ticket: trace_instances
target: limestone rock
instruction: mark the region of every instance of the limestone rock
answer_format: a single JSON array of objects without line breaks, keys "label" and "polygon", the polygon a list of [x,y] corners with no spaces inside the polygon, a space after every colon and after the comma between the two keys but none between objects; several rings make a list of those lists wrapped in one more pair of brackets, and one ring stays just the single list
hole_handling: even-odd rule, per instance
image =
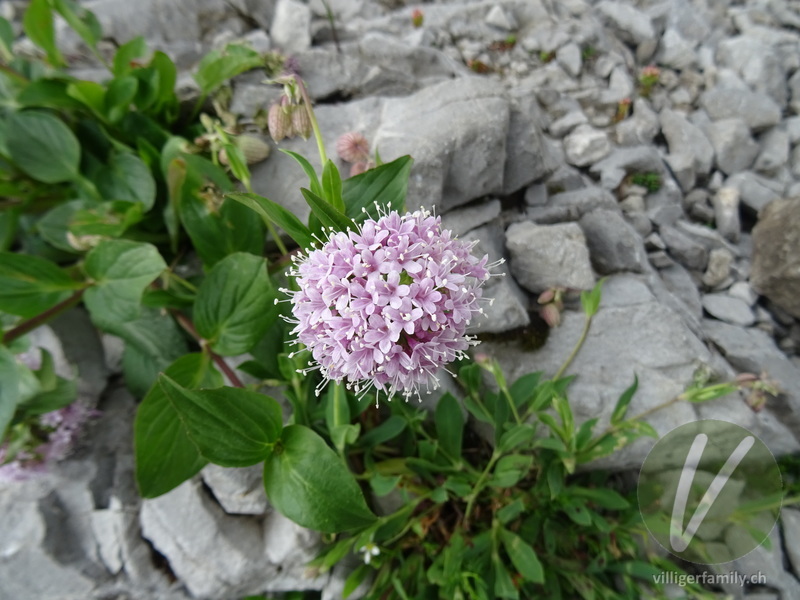
[{"label": "limestone rock", "polygon": [[756,226],[753,231],[753,259],[751,275],[751,283],[755,289],[795,317],[800,319],[800,202],[796,199],[786,199],[772,202],[764,209]]}]

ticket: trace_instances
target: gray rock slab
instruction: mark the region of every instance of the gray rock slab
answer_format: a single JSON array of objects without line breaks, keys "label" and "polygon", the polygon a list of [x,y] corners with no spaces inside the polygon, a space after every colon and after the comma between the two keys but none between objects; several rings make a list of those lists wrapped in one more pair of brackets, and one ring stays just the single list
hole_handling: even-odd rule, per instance
[{"label": "gray rock slab", "polygon": [[768,401],[767,408],[792,431],[794,438],[764,440],[775,453],[777,445],[782,445],[779,453],[785,453],[798,445],[796,438],[800,438],[800,369],[779,350],[771,336],[764,331],[756,328],[744,328],[719,321],[706,319],[702,324],[704,334],[719,350],[725,358],[737,371],[758,374],[765,371],[768,377],[777,383],[782,393],[778,399]]},{"label": "gray rock slab", "polygon": [[715,161],[719,169],[726,174],[731,175],[747,169],[752,165],[760,150],[759,145],[753,140],[746,122],[742,119],[724,119],[714,122],[709,129],[709,137],[715,153]]},{"label": "gray rock slab", "polygon": [[[567,372],[579,374],[567,392],[577,423],[592,418],[600,418],[599,428],[604,427],[620,394],[632,383],[634,375],[638,375],[639,387],[628,413],[634,415],[663,402],[682,392],[691,381],[696,366],[711,359],[708,351],[702,343],[686,326],[681,316],[658,301],[641,278],[631,274],[617,274],[609,277],[604,285],[601,307],[593,321],[589,336]],[[584,316],[578,312],[565,311],[561,326],[552,330],[544,347],[536,352],[526,352],[509,342],[484,342],[480,350],[498,359],[510,381],[529,372],[542,371],[551,376],[571,352],[583,328]],[[648,421],[662,434],[683,423],[696,418],[693,406],[679,403],[667,410],[655,413]],[[614,455],[602,465],[620,468],[640,466],[652,442],[642,441]]]},{"label": "gray rock slab", "polygon": [[444,211],[484,195],[502,193],[509,123],[509,103],[492,82],[478,77],[468,77],[428,87],[408,97],[387,99],[383,106],[380,126],[376,132],[374,144],[385,158],[410,154],[415,160],[409,185],[407,207],[436,205]]},{"label": "gray rock slab", "polygon": [[770,44],[746,34],[721,40],[717,48],[717,59],[720,65],[730,67],[740,75],[743,81],[752,87],[755,91],[766,94],[781,107],[785,107],[787,103],[788,93],[786,82],[786,76],[780,59]]},{"label": "gray rock slab", "polygon": [[650,106],[649,102],[645,99],[641,98],[636,98],[633,103],[633,108],[632,115],[617,124],[615,128],[615,138],[617,143],[622,146],[628,146],[649,145],[658,133],[660,127],[659,116]]},{"label": "gray rock slab", "polygon": [[740,199],[743,206],[753,213],[759,213],[769,203],[780,198],[784,191],[784,185],[778,181],[766,178],[750,171],[737,173],[726,179],[724,183],[725,187],[733,187],[739,191]]},{"label": "gray rock slab", "polygon": [[679,262],[688,269],[698,271],[704,271],[706,267],[708,258],[708,251],[705,246],[696,241],[686,234],[674,227],[668,226],[661,226],[659,232],[661,237],[667,245],[670,254]]},{"label": "gray rock slab", "polygon": [[541,224],[550,224],[565,221],[571,221],[578,220],[585,214],[599,208],[612,209],[617,208],[617,202],[609,191],[599,187],[583,187],[570,191],[565,191],[551,195],[545,205],[530,206],[527,210],[527,218]]},{"label": "gray rock slab", "polygon": [[499,200],[495,199],[473,206],[457,208],[442,215],[442,227],[451,231],[457,236],[461,236],[474,229],[491,221],[500,215],[501,209],[501,204]]},{"label": "gray rock slab", "polygon": [[753,258],[751,274],[751,283],[756,290],[796,318],[800,318],[800,201],[796,199],[786,199],[771,203],[764,209],[753,232]]},{"label": "gray rock slab", "polygon": [[778,128],[773,128],[760,137],[759,141],[761,149],[753,167],[756,171],[770,173],[774,172],[784,166],[789,161],[790,142],[788,133]]},{"label": "gray rock slab", "polygon": [[750,128],[754,130],[761,130],[778,124],[781,119],[781,108],[774,100],[764,93],[755,92],[745,88],[717,85],[717,86],[701,94],[700,103],[712,119],[717,120],[732,118],[743,118]]},{"label": "gray rock slab", "polygon": [[275,5],[274,14],[270,29],[270,36],[275,46],[279,48],[286,54],[291,54],[307,50],[311,45],[311,12],[308,5],[297,0],[277,0]]},{"label": "gray rock slab", "polygon": [[585,237],[580,227],[575,222],[556,225],[538,225],[529,221],[511,225],[506,232],[506,246],[510,255],[510,266],[515,278],[523,287],[536,294],[555,286],[578,289],[591,289],[595,282],[595,277],[592,271]]},{"label": "gray rock slab", "polygon": [[584,233],[589,250],[592,263],[597,273],[604,275],[625,271],[641,272],[647,267],[647,257],[641,238],[631,225],[627,223],[618,210],[599,210],[591,211],[580,219],[579,224]]},{"label": "gray rock slab", "polygon": [[590,167],[590,172],[600,174],[600,183],[603,188],[611,190],[616,189],[627,175],[631,173],[646,172],[663,173],[663,163],[656,149],[650,146],[635,146],[614,149],[607,157]]},{"label": "gray rock slab", "polygon": [[263,468],[259,465],[243,468],[225,468],[217,465],[209,464],[201,472],[203,480],[227,514],[263,515],[269,506],[263,485]]},{"label": "gray rock slab", "polygon": [[703,308],[712,316],[722,321],[735,325],[746,327],[754,324],[755,318],[751,309],[743,300],[724,294],[708,294],[704,295],[702,300]]},{"label": "gray rock slab", "polygon": [[652,41],[655,35],[651,20],[646,14],[630,4],[608,0],[604,0],[595,7],[601,16],[613,29],[616,35],[625,42],[636,44]]},{"label": "gray rock slab", "polygon": [[662,131],[667,140],[671,155],[686,154],[691,157],[694,170],[699,174],[707,176],[713,166],[714,154],[714,149],[710,141],[700,128],[689,121],[682,113],[668,109],[663,109],[659,116]]}]

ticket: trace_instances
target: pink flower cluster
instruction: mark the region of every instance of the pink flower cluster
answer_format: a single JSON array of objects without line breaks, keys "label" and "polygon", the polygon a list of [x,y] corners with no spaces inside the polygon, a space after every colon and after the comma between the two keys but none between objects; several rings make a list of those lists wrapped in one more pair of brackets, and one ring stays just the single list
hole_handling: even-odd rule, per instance
[{"label": "pink flower cluster", "polygon": [[85,425],[92,418],[98,416],[99,412],[77,401],[65,407],[39,416],[37,430],[44,438],[34,447],[21,450],[8,462],[4,462],[9,449],[5,446],[0,446],[0,481],[22,481],[46,472],[48,466],[67,457],[78,440]]},{"label": "pink flower cluster", "polygon": [[299,291],[282,290],[290,295],[297,339],[309,349],[324,377],[323,382],[344,380],[359,393],[374,387],[393,395],[399,392],[407,398],[425,386],[429,392],[438,387],[437,370],[461,356],[473,341],[466,334],[467,325],[476,313],[480,313],[481,286],[490,276],[486,255],[481,260],[471,255],[473,245],[454,238],[449,230],[442,230],[440,218],[421,210],[401,216],[396,211],[364,222],[359,232],[336,232],[319,248],[297,258],[291,274],[297,278]]}]

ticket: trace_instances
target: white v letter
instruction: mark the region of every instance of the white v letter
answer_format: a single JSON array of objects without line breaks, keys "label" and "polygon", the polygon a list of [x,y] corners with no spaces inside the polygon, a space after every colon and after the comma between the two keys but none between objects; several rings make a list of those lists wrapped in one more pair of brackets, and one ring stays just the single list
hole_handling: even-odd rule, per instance
[{"label": "white v letter", "polygon": [[697,434],[687,456],[678,484],[670,528],[670,542],[673,549],[678,552],[683,552],[688,546],[714,502],[732,474],[744,457],[754,444],[755,440],[753,436],[746,437],[741,441],[720,470],[701,499],[685,530],[682,530],[682,526],[690,489],[699,463],[709,437],[705,434]]}]

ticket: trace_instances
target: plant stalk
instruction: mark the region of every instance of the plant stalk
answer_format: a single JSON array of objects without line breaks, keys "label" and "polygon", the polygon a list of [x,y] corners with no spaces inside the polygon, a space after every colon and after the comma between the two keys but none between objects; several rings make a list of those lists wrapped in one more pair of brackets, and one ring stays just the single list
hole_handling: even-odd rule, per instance
[{"label": "plant stalk", "polygon": [[244,385],[231,367],[225,362],[224,358],[214,352],[206,343],[204,339],[200,336],[191,320],[181,313],[173,310],[172,313],[182,328],[190,334],[194,339],[200,343],[203,348],[209,355],[223,373],[234,387],[244,388]]},{"label": "plant stalk", "polygon": [[306,88],[302,80],[298,75],[294,75],[293,77],[297,85],[303,100],[311,122],[312,128],[317,143],[322,169],[328,161],[322,136],[315,114],[312,107],[311,101]]},{"label": "plant stalk", "polygon": [[69,309],[78,304],[87,288],[82,288],[65,300],[59,303],[47,310],[21,323],[7,332],[2,337],[2,342],[7,345],[22,336],[30,332],[54,318]]},{"label": "plant stalk", "polygon": [[561,378],[563,374],[575,358],[582,347],[587,337],[591,325],[592,317],[588,316],[587,315],[582,332],[578,341],[570,354],[558,370],[552,379],[557,380]]}]

